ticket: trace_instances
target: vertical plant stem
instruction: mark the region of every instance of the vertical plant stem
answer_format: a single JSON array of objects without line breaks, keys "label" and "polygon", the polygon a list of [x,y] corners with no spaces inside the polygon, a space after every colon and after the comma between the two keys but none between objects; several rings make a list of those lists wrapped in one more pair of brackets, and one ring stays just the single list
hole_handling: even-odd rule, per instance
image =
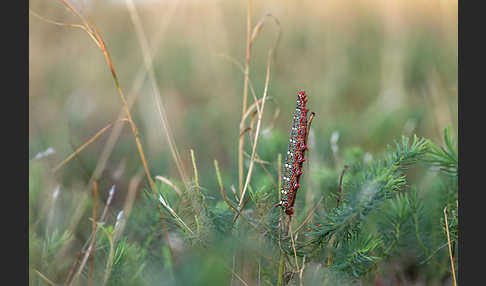
[{"label": "vertical plant stem", "polygon": [[451,269],[453,281],[453,285],[456,286],[457,286],[456,278],[455,273],[454,258],[453,260],[452,251],[450,237],[448,224],[447,215],[447,207],[445,207],[443,211],[444,212],[444,216],[446,228],[447,237],[449,254],[451,265]]},{"label": "vertical plant stem", "polygon": [[[283,281],[285,270],[285,262],[284,257],[285,255],[280,246],[279,248],[280,252],[279,269],[278,267],[279,270],[277,278],[278,278],[277,283],[278,286],[282,286],[283,285]],[[277,192],[279,196],[279,200],[280,202],[281,191],[280,193],[281,185],[281,171],[282,167],[281,160],[282,162],[282,157],[281,153],[278,153],[277,159],[278,173],[278,187]],[[279,245],[280,243],[280,238],[282,227],[283,221],[282,210],[280,210],[281,215],[280,216],[280,226],[278,230],[279,238]]]},{"label": "vertical plant stem", "polygon": [[[134,135],[138,151],[151,189],[154,194],[156,194],[155,184],[154,183],[150,173],[143,149],[140,139],[138,129],[133,120],[129,108],[128,104],[119,83],[118,77],[112,63],[111,58],[106,48],[103,48],[103,52],[106,60],[109,66],[118,92],[123,104],[133,135]],[[104,47],[104,43],[101,38],[102,47]]]},{"label": "vertical plant stem", "polygon": [[205,211],[206,211],[207,214],[207,205],[202,193],[199,183],[199,179],[197,167],[195,158],[194,151],[193,149],[190,150],[192,162],[194,171],[195,181],[196,188],[200,196],[201,201]]},{"label": "vertical plant stem", "polygon": [[270,77],[270,69],[272,58],[272,50],[270,50],[268,56],[266,73],[265,86],[262,100],[261,111],[258,115],[258,119],[257,124],[253,146],[252,154],[251,155],[250,164],[243,190],[240,196],[240,202],[239,204],[241,208],[243,204],[243,199],[249,184],[254,166],[256,150],[257,145],[260,132],[265,102],[268,92],[268,88]]},{"label": "vertical plant stem", "polygon": [[[115,83],[116,88],[121,100],[130,126],[135,139],[136,144],[150,188],[155,199],[157,199],[157,193],[155,185],[149,170],[148,165],[139,136],[139,132],[137,127],[131,116],[130,107],[122,90],[110,55],[101,35],[94,24],[89,22],[66,0],[60,0],[74,15],[80,18],[88,33],[103,53],[108,66],[110,70]],[[168,238],[168,232],[162,212],[161,208],[157,207],[160,215],[162,227],[165,233],[169,249],[170,249],[170,242]],[[74,279],[78,278],[79,272],[78,272]]]},{"label": "vertical plant stem", "polygon": [[157,82],[155,79],[155,75],[152,63],[152,59],[150,55],[149,44],[141,23],[140,17],[132,0],[126,0],[127,6],[132,21],[135,27],[136,31],[143,53],[144,64],[152,86],[152,93],[161,123],[168,141],[170,150],[182,180],[187,190],[189,188],[186,172],[172,134],[166,114],[167,114],[161,99],[160,92]]},{"label": "vertical plant stem", "polygon": [[[246,57],[244,75],[244,83],[243,100],[242,115],[242,119],[240,123],[240,134],[244,129],[244,119],[243,117],[246,112],[247,106],[248,90],[249,74],[249,70],[251,55],[251,0],[247,0],[247,32],[246,53]],[[240,135],[239,141],[238,161],[239,183],[239,187],[240,201],[242,201],[243,185],[243,156],[245,137]]]}]

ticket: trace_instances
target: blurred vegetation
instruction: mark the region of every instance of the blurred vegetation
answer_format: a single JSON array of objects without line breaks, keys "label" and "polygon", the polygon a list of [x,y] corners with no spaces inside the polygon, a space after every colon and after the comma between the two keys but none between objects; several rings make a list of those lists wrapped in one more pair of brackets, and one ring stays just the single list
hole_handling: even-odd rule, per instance
[{"label": "blurred vegetation", "polygon": [[[445,1],[322,1],[252,1],[251,19],[253,27],[268,12],[279,22],[266,21],[252,47],[249,76],[259,99],[264,91],[268,50],[274,46],[280,28],[282,33],[274,55],[257,154],[264,163],[256,163],[248,190],[249,202],[234,224],[234,211],[228,204],[238,205],[238,166],[238,152],[244,76],[237,63],[245,64],[247,2],[243,1],[137,1],[137,9],[151,49],[154,74],[179,153],[191,182],[186,188],[179,175],[157,115],[152,86],[143,66],[143,53],[125,1],[72,1],[73,5],[95,22],[111,55],[122,88],[127,97],[137,95],[132,110],[152,176],[168,178],[174,187],[155,179],[157,191],[166,205],[152,196],[130,128],[125,122],[98,181],[99,191],[96,203],[91,179],[111,132],[107,131],[55,173],[51,170],[108,124],[116,120],[123,107],[102,53],[83,30],[51,24],[31,14],[29,21],[29,285],[67,284],[80,270],[76,284],[85,285],[169,285],[278,285],[450,285],[452,277],[447,238],[448,232],[457,269],[458,232],[457,201],[457,58],[457,2]],[[309,139],[309,149],[290,230],[292,238],[280,232],[280,210],[271,206],[278,201],[278,155],[286,153],[290,123],[298,88],[309,93],[308,108],[316,113]],[[30,0],[30,11],[48,19],[65,23],[80,23],[61,2]],[[339,181],[345,165],[349,167],[343,176],[341,204],[337,205]],[[253,131],[245,133],[247,154],[251,153]],[[91,240],[95,204],[97,228],[95,239]],[[94,260],[85,254],[92,243]],[[194,150],[197,180],[190,150]],[[251,161],[245,157],[245,175]],[[116,190],[108,204],[111,186]],[[447,211],[447,225],[444,219],[444,207]]]}]

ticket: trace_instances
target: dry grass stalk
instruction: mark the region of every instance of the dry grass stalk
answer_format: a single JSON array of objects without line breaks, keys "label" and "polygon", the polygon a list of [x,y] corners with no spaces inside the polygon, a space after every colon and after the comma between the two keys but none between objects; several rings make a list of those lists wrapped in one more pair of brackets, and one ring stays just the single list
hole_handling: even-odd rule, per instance
[{"label": "dry grass stalk", "polygon": [[56,286],[57,285],[50,280],[44,275],[40,272],[38,270],[34,269],[35,272],[45,281],[50,285],[52,286]]},{"label": "dry grass stalk", "polygon": [[[140,139],[138,129],[132,118],[130,111],[130,107],[120,86],[119,80],[109,53],[101,35],[97,29],[93,21],[89,21],[82,15],[66,0],[60,0],[73,15],[79,18],[82,22],[84,29],[102,52],[104,56],[113,77],[117,91],[123,104],[123,107],[126,114],[126,120],[128,121],[135,139],[136,144],[149,184],[151,191],[155,199],[157,194],[155,185],[151,176]],[[97,165],[97,167],[93,175],[90,180],[89,185],[92,180],[97,178],[101,172]],[[166,230],[165,221],[162,219],[162,226],[164,230]],[[162,218],[163,216],[159,206],[159,212]],[[84,207],[84,201],[79,204]],[[75,219],[76,225],[78,219]],[[79,275],[78,273],[75,278]]]},{"label": "dry grass stalk", "polygon": [[170,181],[170,180],[164,177],[159,175],[160,176],[156,176],[155,179],[160,181],[163,182],[168,185],[180,196],[182,195],[182,193],[177,186]]},{"label": "dry grass stalk", "polygon": [[82,24],[85,28],[85,30],[93,40],[98,47],[99,47],[103,54],[113,77],[117,91],[121,100],[123,104],[124,109],[133,134],[135,138],[137,148],[149,182],[150,187],[155,196],[156,193],[155,186],[152,178],[149,171],[148,166],[140,139],[138,129],[132,118],[130,110],[125,96],[120,86],[119,80],[109,53],[102,37],[98,30],[93,22],[90,22],[73,7],[68,1],[64,0],[60,0],[71,12],[75,16],[79,18],[82,22]]},{"label": "dry grass stalk", "polygon": [[[242,116],[246,113],[247,107],[248,87],[250,66],[251,50],[251,0],[247,0],[247,30],[246,53],[245,61],[244,80],[243,102],[242,109]],[[245,143],[244,137],[240,137],[239,140],[238,154],[238,158],[239,190],[240,200],[242,200],[243,194],[243,159],[244,141]],[[243,116],[240,125],[240,134],[242,124],[244,125]]]},{"label": "dry grass stalk", "polygon": [[268,88],[270,77],[270,67],[272,60],[272,50],[270,50],[268,55],[266,75],[264,93],[263,92],[261,111],[258,115],[258,118],[255,137],[253,144],[253,148],[251,156],[249,169],[247,175],[244,187],[242,192],[241,192],[239,205],[242,206],[243,202],[244,196],[248,187],[249,182],[251,178],[255,160],[256,148],[258,141],[262,120],[263,113],[265,102],[268,92]]},{"label": "dry grass stalk", "polygon": [[143,29],[139,15],[132,0],[126,0],[127,7],[133,24],[135,28],[142,51],[145,67],[150,80],[153,91],[152,93],[161,123],[166,135],[172,155],[182,180],[186,188],[189,189],[188,181],[185,169],[171,131],[166,115],[166,111],[161,99],[160,92],[155,76],[153,68],[151,55],[147,38]]},{"label": "dry grass stalk", "polygon": [[81,152],[92,143],[99,137],[116,124],[116,123],[128,121],[128,119],[127,118],[123,118],[111,123],[110,123],[99,131],[94,136],[89,139],[66,158],[61,162],[54,168],[53,167],[53,172],[56,172]]},{"label": "dry grass stalk", "polygon": [[453,285],[456,286],[457,286],[456,278],[455,274],[454,257],[453,259],[451,244],[449,230],[447,216],[447,207],[445,207],[443,211],[444,213],[444,217],[446,228],[446,229],[448,244],[449,255],[451,264],[451,270],[453,281]]}]

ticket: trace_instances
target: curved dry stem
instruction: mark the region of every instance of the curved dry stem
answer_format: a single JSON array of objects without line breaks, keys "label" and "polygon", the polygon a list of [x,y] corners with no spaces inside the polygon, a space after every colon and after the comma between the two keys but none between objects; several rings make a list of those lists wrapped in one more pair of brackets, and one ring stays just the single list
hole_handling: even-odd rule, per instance
[{"label": "curved dry stem", "polygon": [[270,67],[272,59],[272,49],[268,56],[266,76],[265,85],[262,101],[261,112],[258,117],[258,120],[256,130],[255,138],[253,144],[252,157],[250,161],[250,164],[245,183],[243,190],[240,196],[240,206],[244,205],[243,204],[243,199],[247,189],[252,174],[255,158],[256,148],[258,141],[262,120],[263,113],[265,102],[267,96],[270,77]]},{"label": "curved dry stem", "polygon": [[[113,127],[108,139],[99,157],[94,173],[93,177],[97,178],[101,174],[105,167],[108,159],[111,154],[116,143],[121,133],[121,125],[117,125]],[[175,1],[173,4],[169,4],[169,8],[166,15],[161,19],[165,20],[160,24],[161,28],[157,29],[157,32],[154,37],[154,43],[151,50],[157,50],[160,45],[161,41],[167,30],[168,26],[172,19],[179,2],[180,1]],[[127,102],[130,110],[137,97],[138,93],[141,88],[147,74],[147,71],[145,67],[141,67],[138,72],[133,84],[131,90],[128,94]],[[117,117],[118,118],[123,118],[126,109],[122,106]],[[153,59],[153,55],[151,55],[151,60]]]},{"label": "curved dry stem", "polygon": [[[130,107],[122,90],[119,81],[118,76],[116,72],[110,55],[101,35],[94,24],[89,22],[73,7],[65,0],[60,0],[74,15],[80,18],[87,30],[91,32],[99,42],[99,47],[103,54],[111,72],[117,91],[122,102],[125,113],[135,139],[136,144],[149,184],[150,188],[155,199],[157,196],[157,192],[149,170],[139,135],[138,129],[131,116]],[[161,219],[163,229],[167,232],[165,221]],[[162,219],[163,216],[162,211],[160,207],[157,208]],[[91,183],[92,179],[97,177],[95,173],[92,177],[89,183]],[[96,168],[95,172],[99,171]]]},{"label": "curved dry stem", "polygon": [[178,189],[176,185],[174,184],[168,179],[164,177],[159,175],[160,176],[156,176],[155,179],[160,181],[163,182],[168,185],[180,196],[182,195],[182,192]]},{"label": "curved dry stem", "polygon": [[65,23],[52,20],[42,16],[33,11],[34,10],[29,9],[29,13],[41,20],[46,22],[52,24],[60,26],[65,26],[70,27],[79,28],[83,30],[92,36],[94,41],[95,41],[99,47],[99,45],[96,39],[84,25],[78,24]]},{"label": "curved dry stem", "polygon": [[214,164],[216,172],[216,174],[221,193],[223,198],[227,205],[231,208],[237,213],[238,213],[238,209],[229,201],[224,190],[224,186],[222,180],[217,160],[214,160]]},{"label": "curved dry stem", "polygon": [[72,159],[76,156],[92,143],[99,137],[105,133],[110,128],[117,123],[122,122],[128,121],[128,119],[127,118],[123,118],[111,123],[110,123],[103,128],[99,131],[92,137],[89,139],[82,145],[78,148],[71,154],[56,166],[52,171],[55,173]]},{"label": "curved dry stem", "polygon": [[44,275],[40,272],[38,270],[34,269],[34,270],[36,273],[37,274],[45,281],[50,285],[52,286],[56,286],[57,285],[50,280]]}]

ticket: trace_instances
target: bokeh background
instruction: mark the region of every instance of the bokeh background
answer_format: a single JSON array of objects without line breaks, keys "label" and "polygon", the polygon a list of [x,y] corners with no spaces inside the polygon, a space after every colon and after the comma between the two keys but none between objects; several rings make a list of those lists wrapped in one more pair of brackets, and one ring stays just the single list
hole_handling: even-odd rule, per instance
[{"label": "bokeh background", "polygon": [[[286,152],[288,131],[298,88],[309,94],[309,109],[317,114],[313,122],[310,148],[311,164],[340,168],[346,163],[346,158],[378,156],[394,139],[415,134],[428,138],[439,145],[442,141],[443,129],[449,125],[457,133],[458,71],[458,1],[441,0],[425,1],[347,0],[327,1],[265,0],[252,2],[251,21],[254,26],[265,14],[274,15],[279,24],[268,17],[252,48],[250,77],[258,98],[263,94],[268,50],[274,46],[280,29],[281,34],[271,69],[268,96],[274,99],[266,104],[258,151],[262,160],[276,162],[277,154]],[[216,195],[218,186],[212,160],[218,159],[225,183],[238,185],[237,160],[239,125],[241,117],[244,75],[237,63],[245,64],[247,1],[146,0],[135,2],[153,55],[153,68],[174,140],[187,170],[192,171],[190,148],[195,151],[201,184]],[[29,159],[52,146],[56,153],[45,158],[44,172],[61,161],[107,124],[115,120],[123,107],[103,55],[86,33],[80,29],[50,24],[30,14],[29,19]],[[120,79],[121,86],[127,96],[137,96],[131,111],[137,124],[152,175],[162,175],[180,184],[180,179],[158,116],[151,84],[146,75],[143,63],[143,53],[125,1],[71,1],[73,5],[92,18],[104,39]],[[129,182],[142,168],[131,130],[125,124],[99,180],[100,190],[105,196],[111,185],[116,184],[119,192],[114,202],[114,209],[123,205]],[[47,178],[44,184],[53,186],[59,183],[69,192],[80,191],[90,178],[108,138],[109,131],[61,169],[57,176]],[[29,0],[30,10],[48,19],[66,23],[79,23],[59,1]],[[332,137],[339,148],[339,158],[333,152]],[[267,168],[276,176],[277,166],[273,163]],[[274,121],[273,114],[279,109],[279,115]],[[264,173],[258,165],[255,173]]]}]

